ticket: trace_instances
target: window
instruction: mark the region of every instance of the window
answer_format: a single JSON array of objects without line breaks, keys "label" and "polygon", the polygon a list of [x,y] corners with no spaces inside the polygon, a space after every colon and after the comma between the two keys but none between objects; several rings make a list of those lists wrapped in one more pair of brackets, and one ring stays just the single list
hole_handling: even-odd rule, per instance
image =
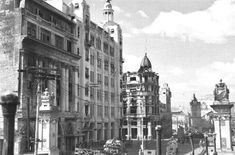
[{"label": "window", "polygon": [[94,82],[94,71],[90,71],[90,82]]},{"label": "window", "polygon": [[80,27],[78,25],[77,32],[77,36],[79,39],[80,35]]},{"label": "window", "polygon": [[130,77],[130,81],[136,81],[136,77]]},{"label": "window", "polygon": [[86,67],[85,70],[85,78],[88,79],[89,77],[89,68]]},{"label": "window", "polygon": [[114,88],[115,86],[114,78],[111,78],[111,87]]},{"label": "window", "polygon": [[89,114],[89,105],[85,105],[85,116],[88,116]]},{"label": "window", "polygon": [[115,108],[113,107],[111,107],[111,117],[115,117]]},{"label": "window", "polygon": [[88,50],[86,46],[85,55],[85,59],[88,63],[89,59],[89,48]]},{"label": "window", "polygon": [[95,55],[90,55],[90,65],[94,65],[94,58],[95,60],[94,56]]},{"label": "window", "polygon": [[115,70],[115,68],[114,63],[111,63],[111,73],[114,74]]},{"label": "window", "polygon": [[102,79],[101,74],[98,73],[97,76],[97,81],[98,85],[102,85]]},{"label": "window", "polygon": [[56,35],[55,36],[55,46],[61,49],[63,49],[64,44],[64,40],[63,37]]},{"label": "window", "polygon": [[80,55],[80,50],[81,49],[77,48],[77,55]]},{"label": "window", "polygon": [[88,84],[85,88],[85,96],[88,96],[89,94],[89,89]]},{"label": "window", "polygon": [[109,114],[109,107],[107,106],[105,106],[105,116],[108,116]]},{"label": "window", "polygon": [[115,95],[112,91],[111,93],[111,102],[114,103],[115,101]]},{"label": "window", "polygon": [[98,101],[102,101],[102,94],[100,89],[98,89],[97,92],[97,99]]},{"label": "window", "polygon": [[28,36],[35,38],[36,38],[36,29],[37,29],[35,24],[33,24],[29,22],[27,24],[27,32]]},{"label": "window", "polygon": [[46,43],[50,43],[51,39],[51,32],[48,31],[42,28],[41,29],[41,39],[40,37],[41,41],[42,41]]},{"label": "window", "polygon": [[106,59],[104,62],[104,68],[107,72],[109,69],[109,63]]},{"label": "window", "polygon": [[102,107],[103,106],[99,105],[98,106],[97,112],[98,116],[102,116],[103,110],[102,111]]},{"label": "window", "polygon": [[97,67],[100,68],[102,67],[102,60],[99,58],[97,58]]},{"label": "window", "polygon": [[67,40],[67,51],[71,53],[72,51],[72,44],[70,40]]},{"label": "window", "polygon": [[104,78],[105,78],[104,83],[107,88],[109,84],[109,79],[106,75]]},{"label": "window", "polygon": [[114,57],[114,48],[112,47],[110,47],[110,56]]},{"label": "window", "polygon": [[136,114],[137,112],[137,107],[135,106],[131,106],[130,109],[130,113],[132,114]]},{"label": "window", "polygon": [[90,35],[90,40],[91,46],[94,46],[95,39],[94,35]]},{"label": "window", "polygon": [[[73,95],[72,97],[73,93],[73,84],[72,86],[73,78],[73,74],[72,69],[69,69],[69,79],[68,77],[69,81],[68,86],[69,90],[68,95],[69,93],[69,102],[72,102],[73,100]],[[68,108],[71,110],[70,108],[72,107]]]},{"label": "window", "polygon": [[98,36],[98,38],[96,38],[96,48],[99,50],[101,50],[101,40]]},{"label": "window", "polygon": [[108,49],[109,47],[107,43],[105,41],[103,44],[103,52],[107,54],[108,54]]},{"label": "window", "polygon": [[94,97],[95,91],[93,87],[91,87],[90,90],[90,98],[93,99],[94,99]]},{"label": "window", "polygon": [[109,99],[108,95],[108,91],[104,91],[105,102],[106,101],[107,103]]}]

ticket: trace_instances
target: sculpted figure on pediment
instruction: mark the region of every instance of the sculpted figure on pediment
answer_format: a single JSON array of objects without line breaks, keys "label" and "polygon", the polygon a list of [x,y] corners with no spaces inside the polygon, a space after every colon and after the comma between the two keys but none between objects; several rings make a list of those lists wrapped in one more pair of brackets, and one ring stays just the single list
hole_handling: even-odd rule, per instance
[{"label": "sculpted figure on pediment", "polygon": [[214,100],[217,101],[221,102],[228,101],[229,101],[229,89],[228,89],[226,84],[222,82],[222,80],[219,81],[221,82],[215,85],[214,96]]}]

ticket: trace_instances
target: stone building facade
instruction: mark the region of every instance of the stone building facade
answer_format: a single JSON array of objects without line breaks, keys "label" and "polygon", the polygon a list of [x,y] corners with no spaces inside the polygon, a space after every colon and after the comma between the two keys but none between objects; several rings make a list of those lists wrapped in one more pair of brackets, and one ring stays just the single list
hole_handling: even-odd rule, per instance
[{"label": "stone building facade", "polygon": [[155,128],[158,123],[159,125],[159,84],[158,82],[159,78],[158,74],[152,71],[152,65],[146,54],[141,63],[140,68],[138,72],[128,72],[123,75],[123,93],[122,91],[123,99],[123,108],[122,131],[122,135],[124,139],[131,140],[141,140],[145,139],[152,140],[155,136]]},{"label": "stone building facade", "polygon": [[85,0],[74,0],[70,4],[66,4],[61,0],[4,0],[0,5],[1,11],[0,15],[1,19],[0,32],[1,36],[0,45],[2,51],[0,54],[0,61],[1,71],[0,80],[5,82],[0,84],[0,92],[9,91],[17,92],[21,103],[18,108],[17,119],[17,147],[21,153],[33,151],[32,139],[35,133],[35,116],[37,97],[37,84],[42,92],[47,87],[54,95],[54,106],[58,107],[60,113],[60,117],[58,121],[58,147],[61,152],[73,152],[76,145],[83,143],[90,144],[103,141],[107,139],[119,136],[119,120],[121,116],[120,87],[120,82],[122,71],[122,32],[120,26],[113,21],[113,11],[111,3],[107,0],[104,6],[103,13],[106,20],[101,27],[91,21],[89,7]]},{"label": "stone building facade", "polygon": [[191,125],[191,127],[193,127],[197,129],[199,129],[201,121],[201,104],[197,99],[195,95],[196,94],[193,94],[193,98],[190,103],[191,113],[190,119]]}]

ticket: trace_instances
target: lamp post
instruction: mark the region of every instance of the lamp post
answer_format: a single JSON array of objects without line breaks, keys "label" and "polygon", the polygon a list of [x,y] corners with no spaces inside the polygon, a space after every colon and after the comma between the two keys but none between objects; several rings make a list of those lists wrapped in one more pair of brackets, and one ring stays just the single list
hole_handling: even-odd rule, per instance
[{"label": "lamp post", "polygon": [[216,146],[216,133],[213,133],[214,143],[214,154],[212,155],[217,155]]},{"label": "lamp post", "polygon": [[14,155],[14,133],[15,117],[17,105],[19,104],[19,101],[17,96],[13,94],[10,93],[2,96],[1,95],[0,105],[2,105],[2,109],[4,120],[4,131],[5,147],[5,151],[4,155]]},{"label": "lamp post", "polygon": [[187,134],[189,135],[190,142],[192,150],[192,155],[194,155],[194,147],[193,138],[193,134],[191,133]]},{"label": "lamp post", "polygon": [[161,155],[161,127],[162,129],[161,125],[157,125],[155,128],[156,132],[157,144],[156,148],[157,150],[157,155]]}]

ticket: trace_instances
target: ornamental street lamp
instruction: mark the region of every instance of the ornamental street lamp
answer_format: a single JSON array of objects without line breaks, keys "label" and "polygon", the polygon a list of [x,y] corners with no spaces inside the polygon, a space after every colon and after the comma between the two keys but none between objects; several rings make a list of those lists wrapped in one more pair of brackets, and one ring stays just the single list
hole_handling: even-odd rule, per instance
[{"label": "ornamental street lamp", "polygon": [[157,139],[157,146],[156,147],[157,151],[157,155],[161,155],[161,129],[162,129],[161,125],[158,125],[155,127]]},{"label": "ornamental street lamp", "polygon": [[1,96],[0,103],[1,106],[2,104],[2,109],[4,120],[4,130],[5,148],[5,154],[3,155],[14,155],[14,132],[15,118],[16,110],[17,106],[19,103],[18,97],[16,95],[9,93],[11,94],[8,94]]}]

